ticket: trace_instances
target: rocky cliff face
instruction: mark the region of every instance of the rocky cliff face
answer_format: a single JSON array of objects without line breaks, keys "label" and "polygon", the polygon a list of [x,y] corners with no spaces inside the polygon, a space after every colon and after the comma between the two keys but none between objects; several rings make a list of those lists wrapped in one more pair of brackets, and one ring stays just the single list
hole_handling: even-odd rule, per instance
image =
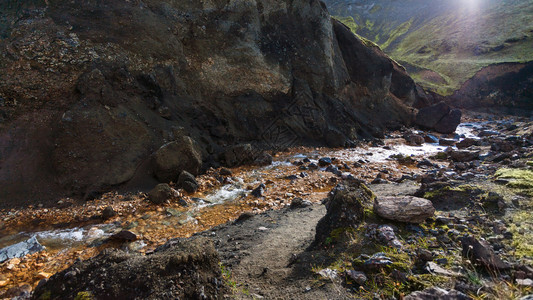
[{"label": "rocky cliff face", "polygon": [[343,25],[331,19],[324,5],[318,1],[283,0],[271,1],[226,0],[180,1],[147,0],[143,1],[102,0],[96,1],[37,0],[28,2],[6,1],[1,11],[0,112],[0,197],[3,205],[29,203],[70,193],[82,195],[124,184],[132,188],[153,187],[154,154],[164,144],[185,160],[202,158],[203,168],[225,162],[223,153],[236,144],[251,143],[256,148],[277,149],[298,145],[320,145],[341,146],[362,137],[379,136],[384,129],[407,124],[412,120],[412,105],[424,100],[405,71],[376,48],[368,48]]}]

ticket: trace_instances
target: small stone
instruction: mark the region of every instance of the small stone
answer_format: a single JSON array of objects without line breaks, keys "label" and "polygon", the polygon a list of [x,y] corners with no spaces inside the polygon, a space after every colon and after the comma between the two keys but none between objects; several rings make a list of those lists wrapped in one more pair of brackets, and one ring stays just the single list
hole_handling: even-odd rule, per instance
[{"label": "small stone", "polygon": [[182,171],[179,176],[178,179],[178,186],[182,188],[189,193],[193,193],[197,191],[199,187],[199,185],[195,178],[195,176],[190,173],[186,171]]},{"label": "small stone", "polygon": [[229,169],[224,167],[220,169],[219,174],[225,176],[230,176],[232,175],[232,171]]},{"label": "small stone", "polygon": [[349,277],[353,279],[357,284],[362,285],[368,280],[365,273],[363,272],[353,270],[349,270],[345,272]]},{"label": "small stone", "polygon": [[52,276],[52,274],[44,272],[39,272],[37,275],[38,278],[41,279],[47,279]]},{"label": "small stone", "polygon": [[338,274],[336,270],[332,270],[332,269],[327,268],[319,271],[318,274],[324,278],[331,279],[329,280],[334,280],[338,278]]},{"label": "small stone", "polygon": [[263,196],[264,191],[266,187],[265,185],[261,183],[260,185],[253,190],[252,191],[251,193],[253,196],[258,198]]},{"label": "small stone", "polygon": [[158,184],[155,188],[150,191],[148,195],[151,202],[155,204],[159,204],[163,203],[168,199],[172,197],[172,190],[169,185],[165,183],[160,183],[162,184]]},{"label": "small stone", "polygon": [[307,207],[312,205],[310,201],[306,200],[301,199],[303,198],[296,197],[298,198],[294,198],[291,202],[290,207],[292,209],[298,208],[302,208]]},{"label": "small stone", "polygon": [[501,260],[499,256],[497,256],[486,241],[481,240],[481,241],[471,236],[461,238],[462,250],[462,255],[467,258],[474,262],[479,262],[489,270],[496,270],[494,269],[503,270],[510,268],[509,264]]},{"label": "small stone", "polygon": [[460,274],[452,272],[441,267],[437,264],[429,261],[429,262],[426,263],[425,270],[431,274],[446,276],[459,276]]},{"label": "small stone", "polygon": [[516,279],[517,286],[518,285],[520,286],[533,287],[533,280],[528,278],[526,279]]},{"label": "small stone", "polygon": [[103,210],[101,215],[102,219],[107,220],[115,216],[116,214],[115,210],[110,206],[108,206]]},{"label": "small stone", "polygon": [[425,261],[432,261],[434,256],[434,254],[430,251],[426,249],[420,248],[418,248],[417,251],[417,255],[420,260]]},{"label": "small stone", "polygon": [[445,139],[443,138],[439,140],[439,145],[444,146],[453,146],[456,142],[455,140],[449,139]]},{"label": "small stone", "polygon": [[318,162],[319,166],[324,167],[330,165],[331,165],[332,161],[333,160],[329,157],[322,157],[324,158],[320,158]]},{"label": "small stone", "polygon": [[137,240],[137,235],[130,231],[126,230],[123,230],[111,236],[110,239],[113,240],[124,242],[128,242]]}]

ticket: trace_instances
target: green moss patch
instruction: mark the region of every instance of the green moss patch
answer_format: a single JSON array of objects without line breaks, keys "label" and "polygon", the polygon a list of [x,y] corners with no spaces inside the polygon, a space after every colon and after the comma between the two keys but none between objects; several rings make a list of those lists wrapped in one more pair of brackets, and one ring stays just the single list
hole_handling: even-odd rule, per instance
[{"label": "green moss patch", "polygon": [[508,179],[507,187],[514,189],[518,194],[529,196],[533,196],[533,171],[522,169],[514,169],[504,168],[499,170],[494,174],[495,178],[502,179]]}]

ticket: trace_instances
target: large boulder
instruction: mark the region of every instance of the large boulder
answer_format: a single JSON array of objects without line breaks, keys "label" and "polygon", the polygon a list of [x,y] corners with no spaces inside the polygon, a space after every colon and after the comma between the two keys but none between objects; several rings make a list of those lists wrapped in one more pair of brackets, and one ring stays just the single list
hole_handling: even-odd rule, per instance
[{"label": "large boulder", "polygon": [[460,124],[462,113],[459,109],[451,109],[449,105],[443,102],[439,102],[439,103],[426,107],[419,109],[414,123],[425,129],[429,129],[434,130],[440,133],[451,133],[455,132],[456,128]]},{"label": "large boulder", "polygon": [[171,244],[161,248],[151,255],[144,255],[136,253],[128,253],[121,250],[111,249],[106,249],[97,256],[88,260],[77,262],[65,270],[54,275],[44,284],[38,286],[33,295],[33,299],[203,299],[222,299],[225,293],[229,293],[229,289],[223,284],[223,280],[219,265],[220,261],[212,242],[208,239],[200,237],[190,240],[173,240]]},{"label": "large boulder", "polygon": [[162,182],[168,182],[172,181],[176,182],[180,174],[184,171],[186,171],[192,174],[198,174],[200,170],[202,162],[201,152],[199,150],[195,142],[189,136],[182,136],[179,140],[168,143],[164,145],[155,152],[153,160],[154,166],[154,173],[158,180]]},{"label": "large boulder", "polygon": [[428,218],[434,215],[435,209],[431,201],[426,199],[410,196],[403,196],[401,197],[377,197],[374,202],[373,208],[376,214],[383,218],[395,221],[410,223],[422,223]]},{"label": "large boulder", "polygon": [[329,192],[328,197],[324,203],[328,212],[317,224],[314,245],[317,246],[323,245],[328,237],[330,237],[332,231],[340,228],[344,229],[351,228],[355,228],[359,225],[363,218],[365,205],[369,205],[375,197],[372,191],[362,183],[355,181],[345,184],[339,184]]},{"label": "large boulder", "polygon": [[419,110],[416,116],[415,123],[421,127],[430,129],[435,127],[436,124],[444,117],[449,114],[450,108],[447,104],[443,102],[436,103],[437,104],[423,108],[419,109]]},{"label": "large boulder", "polygon": [[461,110],[457,109],[452,109],[449,113],[439,120],[437,124],[434,126],[434,130],[440,133],[444,133],[447,134],[455,132],[456,128],[460,124],[461,120],[462,114]]}]

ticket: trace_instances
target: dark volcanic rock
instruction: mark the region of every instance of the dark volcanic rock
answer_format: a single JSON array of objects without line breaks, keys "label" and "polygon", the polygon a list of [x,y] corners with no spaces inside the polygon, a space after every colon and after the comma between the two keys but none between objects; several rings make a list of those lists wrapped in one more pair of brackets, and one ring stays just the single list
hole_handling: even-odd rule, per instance
[{"label": "dark volcanic rock", "polygon": [[454,162],[469,162],[475,160],[479,158],[479,152],[463,150],[459,150],[455,151],[450,151],[450,156]]},{"label": "dark volcanic rock", "polygon": [[189,193],[193,193],[197,191],[199,186],[198,183],[195,178],[192,174],[186,171],[182,171],[178,179],[178,186],[182,188]]},{"label": "dark volcanic rock", "polygon": [[133,254],[113,249],[107,249],[94,258],[76,263],[67,269],[52,276],[45,284],[39,285],[33,296],[34,299],[80,299],[85,294],[87,298],[96,299],[222,299],[224,294],[229,292],[228,288],[224,285],[219,265],[220,261],[211,241],[205,238],[200,237],[190,240],[175,240],[169,245],[165,245],[150,255]]},{"label": "dark volcanic rock", "polygon": [[160,204],[164,202],[172,196],[172,190],[168,184],[162,183],[163,184],[159,184],[149,192],[148,197],[151,202],[155,204]]},{"label": "dark volcanic rock", "polygon": [[488,243],[484,241],[480,241],[471,236],[461,238],[462,250],[462,255],[467,258],[474,262],[479,263],[485,267],[490,271],[501,270],[509,269],[510,267],[508,263],[502,261],[499,256],[496,255]]},{"label": "dark volcanic rock", "polygon": [[193,174],[198,174],[202,162],[201,153],[195,143],[190,137],[184,136],[178,140],[164,145],[154,153],[154,168],[155,176],[162,182],[167,182],[174,181],[175,183],[182,171],[186,171]]},{"label": "dark volcanic rock", "polygon": [[7,54],[0,57],[0,96],[2,103],[0,138],[0,199],[12,199],[3,206],[28,203],[33,199],[67,194],[82,195],[90,191],[106,191],[117,185],[127,185],[131,188],[145,188],[153,173],[161,181],[176,180],[183,169],[197,176],[202,162],[230,166],[242,161],[243,156],[223,154],[230,145],[253,145],[252,150],[278,150],[299,145],[338,146],[362,137],[382,136],[385,129],[409,125],[413,118],[412,106],[424,97],[406,71],[375,47],[368,47],[344,25],[332,18],[319,0],[301,1],[210,2],[147,0],[140,5],[134,1],[110,0],[103,5],[100,1],[58,0],[54,1],[16,1],[9,8],[14,12],[5,16],[0,51]]},{"label": "dark volcanic rock", "polygon": [[467,148],[474,145],[478,145],[480,144],[480,140],[472,138],[466,138],[464,139],[458,143],[456,145],[457,148],[462,149]]},{"label": "dark volcanic rock", "polygon": [[452,109],[449,113],[440,120],[438,122],[434,127],[434,130],[440,133],[452,133],[454,132],[461,121],[462,113],[459,109]]},{"label": "dark volcanic rock", "polygon": [[350,185],[340,184],[329,192],[328,197],[325,201],[327,212],[325,216],[319,221],[316,227],[316,233],[313,245],[318,246],[322,245],[333,230],[340,228],[345,228],[356,227],[361,222],[364,212],[364,204],[369,205],[375,197],[371,190],[363,184],[358,182],[353,181],[348,184]]},{"label": "dark volcanic rock", "polygon": [[438,102],[440,103],[427,107],[423,108],[419,110],[416,116],[415,123],[421,127],[430,129],[435,127],[436,124],[445,116],[450,113],[450,108],[447,104],[443,102]]},{"label": "dark volcanic rock", "polygon": [[440,102],[436,104],[428,107],[422,108],[417,112],[415,123],[421,127],[427,129],[432,129],[438,132],[443,133],[453,133],[458,125],[460,124],[462,114],[460,110],[456,109],[451,109],[445,102]]}]

